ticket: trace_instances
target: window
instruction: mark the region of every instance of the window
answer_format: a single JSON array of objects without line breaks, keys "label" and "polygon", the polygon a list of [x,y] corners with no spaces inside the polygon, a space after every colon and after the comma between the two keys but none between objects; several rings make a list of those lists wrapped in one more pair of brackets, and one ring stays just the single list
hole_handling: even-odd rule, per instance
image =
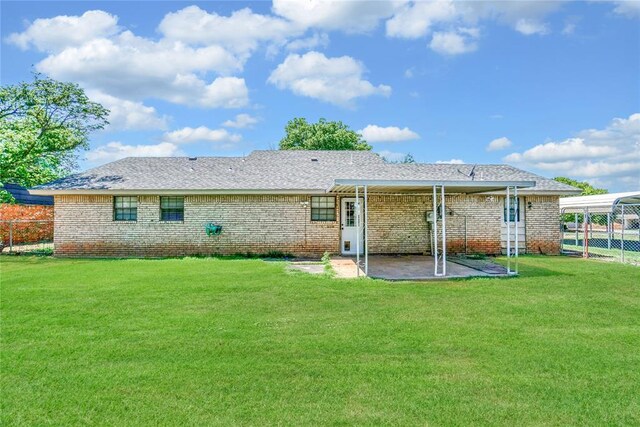
[{"label": "window", "polygon": [[[355,227],[355,212],[356,214],[355,206],[355,202],[351,201],[345,201],[344,205],[345,213],[345,224],[343,224],[347,227]],[[344,249],[347,250],[349,249]]]},{"label": "window", "polygon": [[311,221],[336,221],[336,202],[335,197],[326,197],[311,197]]},{"label": "window", "polygon": [[184,221],[184,197],[180,196],[168,196],[166,197],[160,197],[160,207],[161,215],[160,219],[163,221]]},{"label": "window", "polygon": [[114,221],[137,221],[137,196],[114,196]]},{"label": "window", "polygon": [[[516,209],[516,197],[511,196],[509,201],[510,205],[510,209],[509,222],[515,222],[517,216],[517,221],[520,221],[520,215],[519,202]],[[504,207],[504,211],[503,218],[504,222],[507,222],[507,200],[505,196]]]}]

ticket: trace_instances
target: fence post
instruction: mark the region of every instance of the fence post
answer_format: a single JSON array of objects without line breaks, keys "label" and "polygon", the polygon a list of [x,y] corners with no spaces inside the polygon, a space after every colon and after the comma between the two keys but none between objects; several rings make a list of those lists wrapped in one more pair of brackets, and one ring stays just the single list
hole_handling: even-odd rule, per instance
[{"label": "fence post", "polygon": [[611,214],[609,213],[607,213],[607,245],[608,249],[611,249],[611,223],[610,218],[611,220]]},{"label": "fence post", "polygon": [[13,221],[9,221],[9,253],[12,253],[13,245]]}]

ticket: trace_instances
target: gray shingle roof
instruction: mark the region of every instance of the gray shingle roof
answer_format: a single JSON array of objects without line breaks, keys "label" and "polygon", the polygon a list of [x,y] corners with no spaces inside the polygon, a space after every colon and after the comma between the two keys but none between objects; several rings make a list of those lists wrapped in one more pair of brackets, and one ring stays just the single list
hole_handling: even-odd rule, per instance
[{"label": "gray shingle roof", "polygon": [[[359,151],[255,151],[245,157],[199,157],[194,159],[185,157],[133,157],[120,160],[34,188],[38,190],[252,190],[293,190],[324,191],[331,187],[335,179],[421,180],[473,181],[469,174],[474,165],[438,164],[388,164],[376,153]],[[474,181],[535,181],[536,185],[528,192],[544,192],[573,193],[576,189],[564,184],[506,165],[476,165]]]}]

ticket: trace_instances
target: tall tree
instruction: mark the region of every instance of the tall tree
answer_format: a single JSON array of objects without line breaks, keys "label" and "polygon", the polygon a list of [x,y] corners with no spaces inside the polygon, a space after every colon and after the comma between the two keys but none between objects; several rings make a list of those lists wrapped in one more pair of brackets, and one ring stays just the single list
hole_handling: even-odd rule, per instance
[{"label": "tall tree", "polygon": [[11,182],[26,186],[41,184],[68,175],[76,165],[78,150],[88,148],[89,134],[108,125],[107,117],[110,112],[100,104],[90,101],[82,89],[76,84],[57,81],[35,74],[33,82],[24,82],[13,85],[0,86],[0,183]]},{"label": "tall tree", "polygon": [[285,128],[286,136],[280,141],[279,148],[282,150],[371,150],[372,147],[363,139],[361,135],[351,129],[341,121],[328,121],[321,119],[316,123],[308,123],[305,118],[294,118],[288,122]]},{"label": "tall tree", "polygon": [[605,189],[599,189],[594,187],[587,182],[578,181],[570,178],[564,177],[555,177],[554,180],[562,183],[576,187],[582,190],[581,196],[593,195],[602,194],[607,194],[609,190]]}]

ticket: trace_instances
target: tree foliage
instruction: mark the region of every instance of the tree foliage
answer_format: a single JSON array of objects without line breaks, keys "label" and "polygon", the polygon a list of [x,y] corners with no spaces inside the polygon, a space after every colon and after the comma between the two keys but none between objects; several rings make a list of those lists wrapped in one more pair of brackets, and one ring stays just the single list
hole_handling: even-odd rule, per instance
[{"label": "tree foliage", "polygon": [[25,82],[0,87],[0,183],[11,182],[26,186],[38,185],[64,176],[71,172],[75,166],[79,149],[88,149],[89,134],[103,128],[108,124],[107,118],[109,111],[100,104],[90,101],[84,92],[77,84],[60,82],[35,74],[33,82]]},{"label": "tree foliage", "polygon": [[285,128],[286,136],[280,141],[279,148],[282,150],[371,150],[372,147],[364,140],[360,134],[350,129],[347,125],[340,121],[328,121],[324,119],[320,119],[317,123],[308,123],[305,118],[294,118],[288,122]]},{"label": "tree foliage", "polygon": [[416,163],[415,159],[411,153],[407,153],[402,159],[397,160],[393,160],[383,157],[386,162],[389,163],[409,164]]},{"label": "tree foliage", "polygon": [[[599,189],[594,187],[586,182],[578,181],[570,178],[564,177],[555,177],[554,180],[581,189],[582,191],[578,196],[584,196],[602,194],[607,194],[609,190],[605,189]],[[576,218],[575,214],[565,214],[561,217],[564,223],[574,222]],[[593,223],[598,223],[602,225],[606,224],[606,218],[598,217],[592,217]],[[577,218],[578,222],[583,223],[583,214],[577,214]]]},{"label": "tree foliage", "polygon": [[570,178],[564,177],[555,177],[554,180],[571,186],[576,187],[582,190],[581,194],[578,195],[581,196],[593,195],[602,194],[607,194],[609,190],[605,189],[599,189],[594,187],[587,182],[578,181]]}]

